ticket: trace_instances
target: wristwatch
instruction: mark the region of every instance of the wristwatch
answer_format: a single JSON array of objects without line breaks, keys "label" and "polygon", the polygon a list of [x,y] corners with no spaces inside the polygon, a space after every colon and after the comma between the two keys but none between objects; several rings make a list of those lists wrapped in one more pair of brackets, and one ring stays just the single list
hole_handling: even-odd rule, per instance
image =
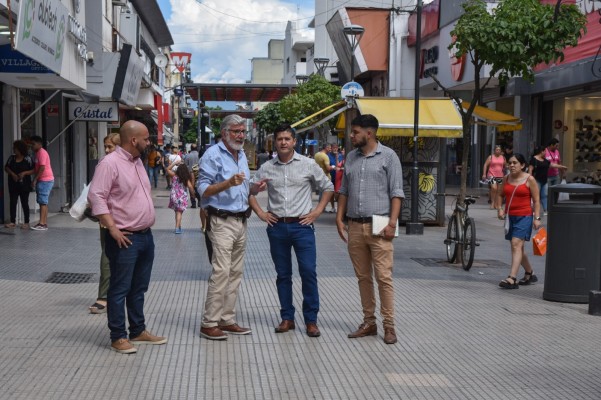
[{"label": "wristwatch", "polygon": [[540,221],[541,221],[541,217],[535,217],[535,220]]}]

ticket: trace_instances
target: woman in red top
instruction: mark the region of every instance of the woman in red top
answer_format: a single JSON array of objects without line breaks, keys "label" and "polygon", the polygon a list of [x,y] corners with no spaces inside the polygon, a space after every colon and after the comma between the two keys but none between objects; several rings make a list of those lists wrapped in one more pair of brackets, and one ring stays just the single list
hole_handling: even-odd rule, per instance
[{"label": "woman in red top", "polygon": [[[504,219],[506,213],[510,223],[509,231],[504,237],[511,242],[512,259],[510,275],[499,284],[500,287],[508,289],[516,289],[521,285],[527,285],[538,280],[524,251],[524,242],[530,240],[533,225],[537,231],[541,226],[539,193],[536,179],[524,171],[527,165],[523,155],[516,153],[508,160],[509,170],[509,175],[503,179],[498,198],[498,204],[502,204],[503,196],[506,200],[506,209],[498,208],[498,219]],[[520,265],[525,268],[525,276],[518,282],[517,277]]]}]

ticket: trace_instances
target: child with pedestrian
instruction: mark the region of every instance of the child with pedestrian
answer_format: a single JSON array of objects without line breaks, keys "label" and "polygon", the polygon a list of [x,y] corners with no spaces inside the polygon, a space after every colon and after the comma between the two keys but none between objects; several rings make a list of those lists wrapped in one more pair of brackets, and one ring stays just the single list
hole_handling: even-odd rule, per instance
[{"label": "child with pedestrian", "polygon": [[167,173],[171,180],[171,187],[170,198],[168,207],[175,211],[175,234],[179,234],[183,233],[181,226],[182,215],[188,206],[189,200],[188,191],[194,192],[193,178],[187,166],[180,159],[170,164],[167,169]]}]

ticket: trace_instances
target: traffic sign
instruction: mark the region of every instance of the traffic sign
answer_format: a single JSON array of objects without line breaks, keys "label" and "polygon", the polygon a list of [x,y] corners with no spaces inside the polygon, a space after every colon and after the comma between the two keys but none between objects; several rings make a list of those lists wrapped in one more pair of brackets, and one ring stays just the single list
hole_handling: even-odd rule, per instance
[{"label": "traffic sign", "polygon": [[363,97],[364,95],[364,90],[361,85],[356,82],[352,81],[347,83],[342,87],[341,91],[341,95],[342,99],[346,99],[348,97]]}]

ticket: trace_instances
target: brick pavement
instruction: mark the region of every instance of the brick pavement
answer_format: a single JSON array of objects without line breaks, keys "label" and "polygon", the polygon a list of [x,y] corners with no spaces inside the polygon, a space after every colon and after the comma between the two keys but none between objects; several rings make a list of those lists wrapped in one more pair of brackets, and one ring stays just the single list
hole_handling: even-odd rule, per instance
[{"label": "brick pavement", "polygon": [[[121,355],[110,351],[106,315],[89,315],[86,308],[96,299],[97,283],[53,284],[44,282],[52,272],[93,273],[97,281],[99,253],[98,227],[90,222],[76,223],[66,214],[51,215],[48,232],[20,231],[0,233],[0,336],[4,342],[0,349],[0,399],[310,399],[600,399],[601,389],[598,372],[601,349],[601,319],[587,315],[586,306],[542,301],[542,283],[506,292],[495,286],[508,273],[509,249],[502,237],[502,226],[485,204],[474,205],[471,214],[475,217],[481,246],[477,249],[475,266],[469,272],[443,264],[445,228],[427,227],[423,236],[400,236],[395,245],[395,298],[398,345],[384,345],[381,336],[349,340],[345,336],[362,321],[356,282],[345,247],[336,234],[333,214],[324,214],[316,225],[321,303],[319,322],[323,337],[311,340],[305,334],[301,315],[297,320],[298,330],[285,334],[273,334],[279,316],[274,274],[263,223],[254,216],[250,221],[245,275],[239,296],[238,321],[253,328],[253,334],[217,343],[201,339],[198,334],[207,281],[210,271],[195,209],[184,212],[184,235],[173,235],[173,212],[166,208],[167,191],[156,191],[157,223],[153,230],[157,247],[153,276],[146,304],[147,325],[155,333],[169,336],[168,345],[140,347],[136,355]],[[532,260],[539,278],[544,278],[544,257]],[[295,274],[295,303],[301,308],[300,280]]]}]

